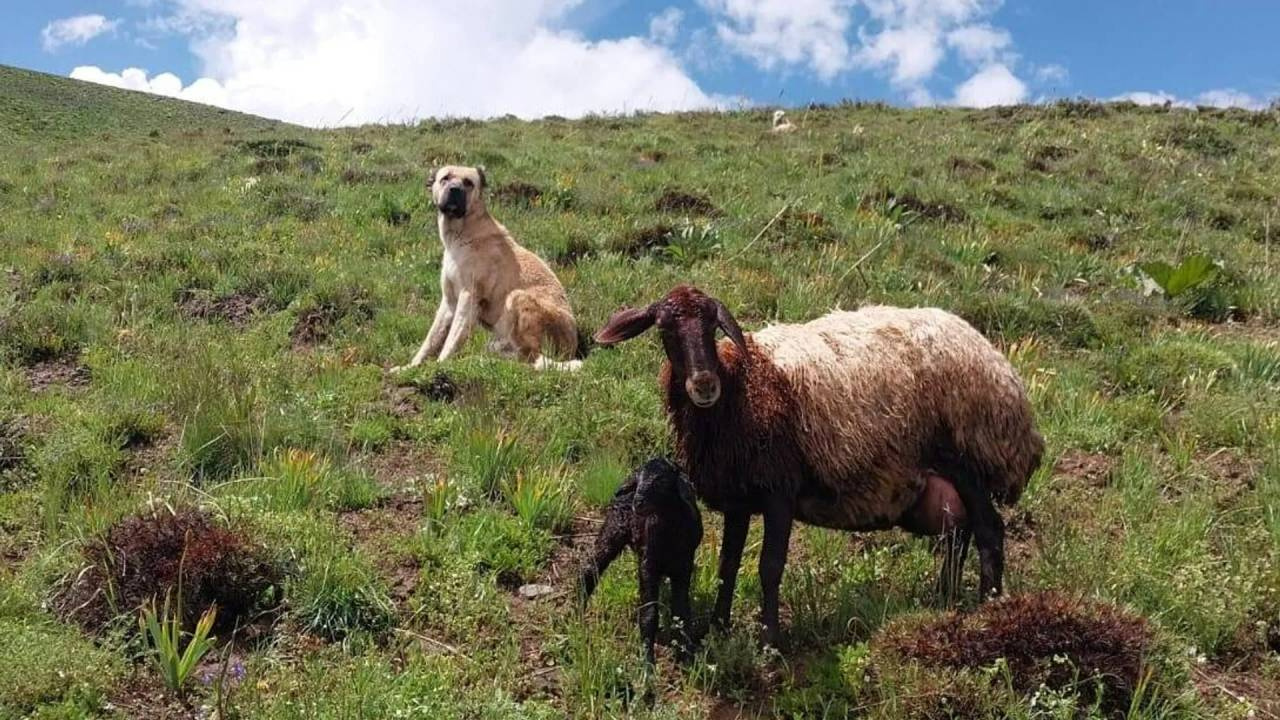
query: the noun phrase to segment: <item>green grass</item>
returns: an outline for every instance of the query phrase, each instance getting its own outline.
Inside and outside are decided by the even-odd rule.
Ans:
[[[750,537],[732,633],[711,639],[686,669],[662,659],[657,677],[644,678],[634,623],[635,563],[625,555],[605,577],[586,614],[569,603],[576,548],[631,467],[671,448],[656,379],[662,351],[651,338],[593,352],[580,373],[542,373],[484,353],[482,332],[457,359],[393,379],[383,369],[410,359],[438,302],[439,242],[421,180],[437,162],[484,163],[493,187],[492,213],[557,270],[585,330],[599,328],[617,307],[650,302],[678,282],[693,282],[724,301],[747,330],[868,303],[937,305],[968,318],[1007,353],[1026,380],[1050,452],[1010,523],[1009,590],[1066,589],[1120,603],[1151,619],[1164,649],[1135,719],[1232,717],[1242,701],[1195,689],[1187,660],[1231,686],[1232,674],[1280,677],[1265,637],[1280,621],[1280,262],[1274,229],[1280,219],[1280,119],[1275,114],[1070,103],[980,111],[848,105],[793,111],[800,132],[772,137],[765,111],[491,122],[445,121],[321,131],[0,67],[0,470],[0,716],[111,717],[106,705],[140,687],[158,688],[127,639],[90,637],[44,611],[86,541],[148,503],[197,503],[246,523],[284,568],[282,607],[239,645],[248,677],[228,698],[239,717],[731,717],[733,709],[798,717],[890,716],[905,703],[864,704],[899,687],[979,687],[1009,717],[1067,717],[1075,700],[1046,692],[1036,700],[1003,691],[981,667],[961,679],[882,677],[863,668],[865,644],[894,617],[938,609],[930,544],[895,532],[854,535],[798,528],[784,585],[787,650],[780,656],[756,648],[758,527]],[[1222,265],[1211,281],[1175,299],[1144,293],[1140,262],[1179,263],[1201,253]],[[702,625],[714,600],[719,518],[710,512],[692,595]],[[705,197],[716,212],[657,209],[668,190]],[[525,582],[549,583],[560,594],[530,603],[514,591]],[[210,701],[212,689],[190,685],[193,704]],[[436,397],[441,371],[455,391]]]

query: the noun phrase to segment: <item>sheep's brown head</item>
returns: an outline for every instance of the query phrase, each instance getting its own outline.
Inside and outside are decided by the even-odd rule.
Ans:
[[[644,308],[625,308],[616,312],[605,326],[596,333],[595,340],[602,345],[610,345],[635,337],[656,324],[674,376],[683,379],[683,385],[691,402],[698,407],[707,408],[713,406],[720,397],[720,362],[716,347],[716,330],[721,330],[745,352],[745,339],[736,321],[722,303],[691,286],[681,285],[673,289],[663,298]]]

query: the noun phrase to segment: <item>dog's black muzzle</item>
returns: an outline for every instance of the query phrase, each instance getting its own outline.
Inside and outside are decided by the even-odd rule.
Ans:
[[[467,196],[465,190],[460,187],[453,187],[446,190],[441,201],[438,206],[439,211],[448,217],[453,218],[460,218],[465,216],[467,207]]]

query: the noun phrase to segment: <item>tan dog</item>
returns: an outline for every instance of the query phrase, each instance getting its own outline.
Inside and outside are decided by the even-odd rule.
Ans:
[[[425,340],[410,363],[392,371],[416,367],[428,358],[444,360],[452,356],[466,343],[477,322],[494,334],[488,349],[543,368],[578,369],[580,361],[557,362],[542,356],[543,339],[549,339],[557,355],[568,358],[576,352],[578,341],[577,328],[564,288],[544,261],[515,242],[505,227],[490,216],[484,202],[485,177],[482,169],[448,165],[433,173],[430,191],[438,212],[438,230],[444,249],[441,273],[442,299]]]

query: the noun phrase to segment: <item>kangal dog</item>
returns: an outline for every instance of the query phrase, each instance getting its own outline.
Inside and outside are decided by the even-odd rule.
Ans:
[[[505,227],[488,214],[484,198],[486,183],[483,169],[448,165],[432,175],[431,194],[438,211],[438,230],[444,249],[441,273],[442,298],[425,341],[408,365],[394,368],[395,372],[420,365],[426,359],[444,360],[456,354],[465,344],[477,323],[493,332],[489,350],[544,368],[578,369],[580,360],[556,361],[543,355],[543,340],[550,341],[553,356],[571,358],[579,346],[576,323],[564,289],[547,263],[517,243]]]

